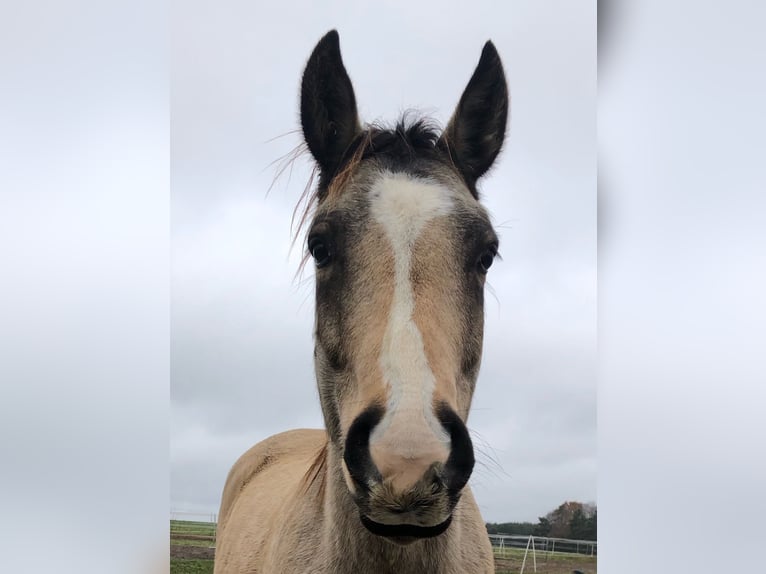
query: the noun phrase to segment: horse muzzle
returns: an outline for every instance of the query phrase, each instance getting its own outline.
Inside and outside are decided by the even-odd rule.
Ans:
[[[436,410],[436,415],[450,438],[450,450],[446,462],[433,462],[418,481],[404,490],[395,487],[392,480],[383,477],[371,458],[369,441],[371,432],[383,417],[384,409],[379,405],[371,405],[355,419],[347,433],[343,458],[351,481],[354,500],[359,509],[361,522],[368,531],[401,544],[406,544],[420,539],[438,536],[448,529],[452,521],[452,514],[474,466],[474,454],[468,430],[458,415],[445,403],[441,403]]]

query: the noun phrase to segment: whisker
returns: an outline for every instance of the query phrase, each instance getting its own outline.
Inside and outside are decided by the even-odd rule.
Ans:
[[[290,135],[300,134],[302,133],[300,129],[296,128],[295,128],[284,133],[273,137],[265,141],[264,143],[271,143],[281,138],[286,137]]]
[[[264,169],[264,171],[272,166],[277,165],[276,171],[271,183],[267,189],[265,195],[267,197],[277,182],[283,175],[285,171],[289,168],[289,172],[287,185],[289,185],[294,164],[299,158],[306,156],[308,152],[308,148],[305,142],[300,142],[289,151],[282,156],[269,163]]]
[[[511,478],[509,474],[504,470],[494,449],[484,437],[474,429],[470,427],[470,433],[474,440],[474,450],[476,454],[476,462],[480,468],[489,472],[497,478],[500,478],[500,475]]]

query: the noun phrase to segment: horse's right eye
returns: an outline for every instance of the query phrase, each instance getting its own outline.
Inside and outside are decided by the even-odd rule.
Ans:
[[[331,257],[330,251],[324,239],[320,237],[312,237],[309,239],[308,246],[309,252],[315,261],[317,268],[321,268],[329,264]]]
[[[479,268],[482,273],[486,274],[491,266],[493,262],[495,257],[495,253],[488,250],[483,253],[479,260]]]
[[[486,274],[493,263],[495,258],[498,256],[497,249],[497,244],[495,243],[486,248],[480,257],[478,261],[478,269],[481,274]]]

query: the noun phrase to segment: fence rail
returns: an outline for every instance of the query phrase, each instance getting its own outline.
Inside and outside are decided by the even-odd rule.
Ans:
[[[498,549],[511,548],[526,549],[528,546],[537,552],[550,553],[569,553],[589,556],[593,556],[597,555],[597,541],[577,540],[558,538],[541,537],[524,535],[511,535],[489,534],[489,536],[492,546]]]
[[[191,522],[212,523],[216,524],[218,520],[218,515],[215,513],[206,513],[174,510],[170,510],[170,521],[186,521]]]
[[[218,516],[214,513],[199,513],[173,510],[170,514],[170,529],[171,551],[179,552],[190,548],[197,551],[208,550],[213,551],[216,541]]]

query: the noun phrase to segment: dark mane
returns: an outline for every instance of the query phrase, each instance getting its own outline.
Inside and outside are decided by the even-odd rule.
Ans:
[[[410,170],[417,170],[417,166],[424,161],[438,161],[448,165],[452,164],[448,152],[439,143],[442,128],[431,118],[412,118],[411,114],[405,113],[393,127],[375,123],[371,124],[355,137],[345,152],[338,168],[334,173],[320,172],[317,192],[320,198],[324,197],[331,183],[337,177],[342,178],[343,174],[365,160],[375,158],[385,167],[393,171]]]
[[[398,121],[394,128],[387,128],[383,126],[373,125],[368,129],[370,135],[362,157],[368,157],[374,155],[390,155],[404,159],[411,159],[413,155],[419,152],[426,154],[435,150],[441,130],[434,121],[427,118],[422,118],[412,121],[406,116]]]

